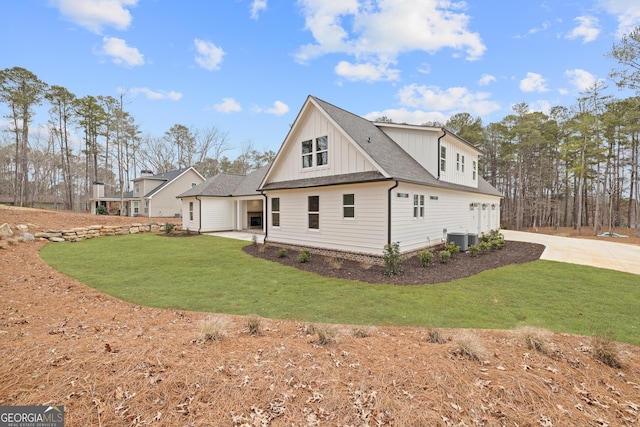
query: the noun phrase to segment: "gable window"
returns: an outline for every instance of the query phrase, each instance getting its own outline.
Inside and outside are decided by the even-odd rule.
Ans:
[[[309,168],[313,166],[313,149],[312,140],[302,141],[302,168]]]
[[[473,161],[472,164],[472,178],[475,182],[476,178],[476,173],[477,165],[476,161]]]
[[[319,196],[308,196],[308,229],[319,229]]]
[[[355,219],[355,199],[354,194],[343,194],[343,219]]]
[[[445,146],[441,146],[440,153],[440,170],[443,172],[445,172],[446,166],[446,148]]]
[[[189,203],[189,220],[192,221],[193,221],[194,217],[194,211],[193,213],[194,207],[194,203],[195,202],[191,201]]]
[[[280,199],[279,197],[275,197],[271,199],[272,222],[272,226],[275,227],[279,227],[280,225]]]
[[[316,139],[316,166],[322,166],[328,164],[328,140],[327,136],[323,136]]]
[[[459,171],[460,171],[460,154],[458,153],[456,153],[456,170]]]
[[[193,188],[197,186],[197,183],[195,182],[191,182],[191,188]]]
[[[413,212],[413,216],[415,219],[424,217],[424,195],[414,195]]]

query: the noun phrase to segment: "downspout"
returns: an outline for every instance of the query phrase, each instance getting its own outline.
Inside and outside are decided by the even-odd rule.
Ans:
[[[195,198],[199,203],[198,202],[199,210],[199,223],[198,234],[202,233],[201,232],[202,224],[202,214],[201,199],[198,198],[198,196],[195,196]]]
[[[391,194],[393,189],[397,188],[399,184],[399,183],[396,179],[395,184],[395,185],[389,188],[388,191],[388,233],[387,242],[390,246],[391,242],[392,230],[392,217],[391,213],[392,205],[392,198]]]
[[[263,217],[264,229],[264,240],[262,241],[266,242],[267,241],[268,231],[268,203],[267,205],[268,200],[267,196],[264,191],[261,191],[262,196],[264,197],[263,213],[264,219]]]
[[[447,135],[446,130],[445,128],[441,128],[443,132],[443,135],[439,136],[437,142],[437,179],[440,180],[441,176],[441,164],[440,166],[441,158],[441,139],[445,136]]]

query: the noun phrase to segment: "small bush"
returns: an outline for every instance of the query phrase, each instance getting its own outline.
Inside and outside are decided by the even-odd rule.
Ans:
[[[428,341],[432,343],[439,344],[443,344],[447,341],[442,334],[440,330],[440,329],[435,328],[431,328],[427,330],[428,337]]]
[[[164,233],[168,235],[172,235],[174,234],[175,224],[167,222],[167,223],[164,224],[163,229]]]
[[[249,331],[250,335],[255,336],[260,335],[262,327],[261,322],[262,319],[257,315],[251,315],[247,317],[246,322],[247,327]]]
[[[357,326],[352,329],[352,333],[353,337],[358,338],[365,338],[371,336],[371,332],[370,328],[361,326]]]
[[[317,343],[321,345],[328,345],[334,343],[336,340],[336,335],[337,335],[336,331],[332,326],[320,325],[316,325],[314,329],[317,336]]]
[[[286,256],[287,254],[287,250],[283,248],[279,249],[278,250],[276,253],[276,255],[278,258],[282,258]]]
[[[528,348],[536,351],[542,354],[547,354],[548,350],[547,349],[549,332],[543,329],[532,327],[521,327],[519,331]]]
[[[219,316],[209,316],[200,322],[200,330],[201,338],[205,341],[220,341],[225,336],[228,323],[227,319],[223,317]]]
[[[255,234],[253,234],[251,238],[251,242],[253,246],[256,246],[257,244],[257,235]]]
[[[439,252],[439,256],[441,264],[442,263],[447,263],[451,258],[451,254],[449,251],[445,250]]]
[[[400,256],[399,242],[393,242],[395,243],[388,244],[384,246],[383,257],[385,268],[385,275],[394,276],[401,273],[403,268],[403,259],[401,255]]]
[[[418,258],[422,266],[425,267],[429,265],[433,262],[434,255],[432,254],[434,253],[427,249],[425,249],[418,254]]]
[[[96,207],[96,214],[101,215],[108,215],[108,210],[106,206],[100,205]]]
[[[456,340],[456,347],[454,353],[465,358],[476,361],[481,361],[484,357],[484,350],[476,337],[474,337],[468,334],[465,334]]]
[[[309,257],[310,255],[308,250],[303,250],[298,253],[297,261],[300,263],[306,263],[309,259]]]
[[[460,247],[458,246],[453,242],[450,242],[445,245],[445,250],[449,252],[452,255],[456,254],[460,252]]]
[[[595,359],[608,366],[614,368],[620,368],[621,364],[619,358],[619,352],[614,342],[608,339],[596,336],[591,339],[592,355]]]
[[[480,248],[479,244],[474,244],[476,245],[471,245],[468,247],[468,251],[469,255],[473,257],[477,256],[480,252]]]
[[[483,241],[479,243],[480,252],[484,254],[485,253],[489,252],[491,248],[491,243],[487,241]]]

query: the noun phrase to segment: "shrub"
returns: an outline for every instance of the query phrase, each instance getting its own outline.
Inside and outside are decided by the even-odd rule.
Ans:
[[[309,257],[310,255],[308,250],[303,250],[299,252],[297,259],[299,263],[306,263],[309,259]]]
[[[168,235],[172,235],[174,234],[175,224],[167,222],[167,223],[164,224],[163,229],[164,233]]]
[[[526,344],[529,349],[534,350],[543,354],[547,354],[547,350],[548,338],[549,332],[543,329],[532,327],[523,327],[519,329],[520,333]]]
[[[276,255],[278,258],[282,258],[286,256],[287,254],[287,250],[283,248],[279,249],[278,250],[276,253]]]
[[[101,215],[108,215],[108,210],[106,206],[100,205],[96,207],[96,214]]]
[[[442,334],[440,330],[440,329],[435,328],[431,328],[427,330],[428,336],[428,341],[432,343],[440,344],[444,344],[447,341]]]
[[[479,244],[474,244],[476,245],[470,245],[468,248],[468,252],[470,256],[477,256],[480,251],[480,247]]]
[[[257,244],[257,237],[254,233],[251,238],[251,242],[253,246],[256,246]]]
[[[476,361],[481,361],[484,357],[484,351],[478,339],[468,334],[465,334],[456,340],[456,347],[454,353],[460,356]]]
[[[200,330],[201,338],[205,341],[219,341],[223,338],[226,333],[227,323],[228,325],[227,319],[221,316],[209,316],[200,322]]]
[[[333,327],[322,325],[324,326],[315,325],[315,332],[317,335],[317,343],[321,345],[328,345],[334,343],[336,340],[336,331]]]
[[[445,250],[439,252],[439,256],[441,264],[442,263],[447,263],[451,258],[451,254],[449,251]]]
[[[422,266],[425,267],[432,263],[434,255],[433,254],[430,250],[426,249],[425,249],[418,254],[418,258]]]
[[[256,336],[261,334],[261,318],[257,315],[251,315],[247,317],[246,322],[247,327],[251,336]]]
[[[491,248],[491,244],[487,241],[483,241],[479,243],[480,252],[484,254],[485,253],[489,252]]]
[[[358,338],[365,338],[370,336],[371,332],[370,328],[361,326],[357,326],[352,329],[352,333],[353,337]]]
[[[394,276],[402,272],[403,257],[400,254],[399,246],[399,242],[393,242],[395,243],[388,244],[384,246],[383,258],[385,267],[385,274],[389,276]]]
[[[608,339],[596,336],[591,339],[592,355],[595,359],[608,366],[614,368],[620,368],[621,364],[619,358],[619,352],[614,342]]]
[[[459,245],[458,247],[454,242],[448,242],[445,246],[445,250],[447,251],[452,255],[459,253],[460,249]]]

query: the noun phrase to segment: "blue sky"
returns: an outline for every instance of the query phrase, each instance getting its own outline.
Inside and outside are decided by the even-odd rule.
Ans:
[[[605,56],[621,36],[640,24],[639,0],[493,0],[489,1],[397,0],[229,0],[199,1],[141,0],[4,0],[2,6],[0,69],[18,66],[30,70],[46,83],[64,86],[78,96],[124,94],[125,108],[134,115],[143,133],[160,136],[175,123],[199,129],[213,126],[228,134],[231,145],[238,148],[250,142],[256,150],[278,149],[308,94],[370,119],[385,115],[396,121],[419,124],[432,120],[445,121],[458,111],[481,117],[485,124],[502,120],[516,103],[527,102],[532,109],[546,112],[553,105],[573,105],[579,94],[599,79],[605,79],[616,64]],[[608,91],[617,97],[629,96],[610,83]],[[46,108],[37,114],[35,123],[46,124]]]

